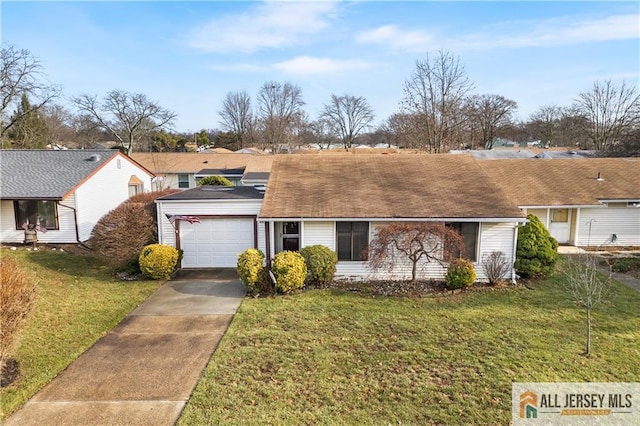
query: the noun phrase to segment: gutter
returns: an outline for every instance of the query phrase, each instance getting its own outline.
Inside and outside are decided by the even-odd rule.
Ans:
[[[79,229],[78,224],[77,209],[73,207],[66,205],[63,204],[59,202],[57,204],[62,207],[64,207],[72,210],[74,215],[74,221],[76,238],[76,242],[86,248],[90,248],[84,244],[84,243],[80,241],[79,236]]]

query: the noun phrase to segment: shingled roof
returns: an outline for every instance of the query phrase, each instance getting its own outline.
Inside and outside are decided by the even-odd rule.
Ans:
[[[517,207],[499,188],[495,186],[473,158],[465,155],[361,155],[326,156],[290,155],[277,157],[274,161],[260,216],[266,218],[430,218],[436,219],[457,218],[522,218],[523,214]]]
[[[116,155],[120,155],[118,151],[112,150],[1,150],[0,155],[0,199],[38,199],[61,200],[85,179]]]
[[[204,169],[230,169],[243,168],[250,165],[255,169],[259,169],[265,172],[269,171],[273,160],[273,156],[260,156],[249,154],[223,153],[132,153],[130,157],[145,167],[155,173],[196,173]]]
[[[538,206],[599,205],[601,200],[640,200],[640,158],[591,158],[589,159],[519,159],[485,162],[479,161],[478,163],[499,187],[519,206]],[[600,174],[601,180],[596,179]]]

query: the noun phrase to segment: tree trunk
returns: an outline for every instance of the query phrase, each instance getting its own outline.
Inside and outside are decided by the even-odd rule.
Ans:
[[[586,337],[587,335],[586,342],[586,353],[584,354],[588,355],[590,354],[591,344],[591,310],[588,306],[587,311],[587,319],[586,324],[587,328],[587,332]]]
[[[416,281],[417,262],[417,261],[416,261],[412,263],[412,277],[411,281],[413,282]]]

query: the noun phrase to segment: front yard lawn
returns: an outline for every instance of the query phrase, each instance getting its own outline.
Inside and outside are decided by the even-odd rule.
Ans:
[[[12,250],[2,247],[0,255],[16,258],[20,266],[30,274],[37,284],[37,294],[35,307],[28,319],[19,342],[15,357],[19,363],[21,374],[17,381],[0,390],[1,410],[0,418],[4,418],[26,401],[95,342],[118,323],[134,308],[161,285],[161,281],[124,282],[116,279],[112,270],[96,259],[43,248],[38,251]]]
[[[245,299],[178,422],[182,425],[219,424],[370,424],[509,424],[511,417],[511,383],[545,381],[640,381],[640,293],[616,284],[613,301],[594,310],[592,352],[590,357],[583,356],[585,337],[584,312],[574,306],[561,286],[561,276],[536,283],[533,290],[524,287],[463,293],[438,298],[376,297],[336,290],[312,290],[286,297]]]

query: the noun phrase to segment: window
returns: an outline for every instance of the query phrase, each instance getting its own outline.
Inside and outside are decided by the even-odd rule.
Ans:
[[[457,222],[459,223],[449,223],[446,225],[454,229],[462,236],[464,243],[464,252],[462,256],[458,253],[454,253],[455,257],[462,257],[473,262],[477,260],[477,241],[478,237],[479,223],[475,222],[467,222],[463,223]]]
[[[34,225],[39,221],[41,227],[43,227],[49,230],[58,230],[57,211],[57,204],[53,201],[27,200],[18,200],[14,202],[14,208],[16,219],[16,229],[22,229],[23,224],[28,223]]]
[[[189,175],[187,174],[178,174],[178,188],[189,188]]]
[[[568,209],[553,209],[552,211],[552,215],[551,222],[560,222],[564,223],[568,222]]]
[[[133,175],[131,175],[128,185],[129,195],[130,197],[141,193],[144,192],[144,185],[143,181],[138,178],[137,176]]]
[[[366,260],[366,249],[368,248],[369,232],[369,222],[336,222],[337,236],[337,252],[339,260],[358,261]]]

